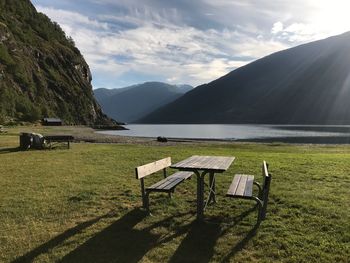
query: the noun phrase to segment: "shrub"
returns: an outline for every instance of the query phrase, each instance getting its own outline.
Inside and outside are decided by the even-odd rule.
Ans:
[[[0,45],[0,60],[3,64],[8,65],[13,65],[14,63],[13,59],[12,58],[8,52],[8,51],[5,45],[1,44]]]

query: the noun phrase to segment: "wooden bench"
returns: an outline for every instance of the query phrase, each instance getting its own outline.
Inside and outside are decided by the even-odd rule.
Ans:
[[[190,178],[193,173],[191,172],[185,172],[183,171],[177,172],[169,176],[168,177],[166,169],[171,165],[171,159],[172,158],[169,157],[150,163],[135,168],[136,179],[140,179],[143,208],[145,208],[149,214],[149,194],[152,192],[164,192],[169,194],[169,197],[171,197],[171,193],[173,193],[177,185],[178,185],[185,180]],[[163,170],[164,179],[148,187],[145,187],[144,178],[149,175],[153,174],[162,170]]]
[[[234,177],[226,195],[227,197],[236,198],[255,200],[257,203],[259,208],[258,215],[258,221],[264,220],[266,216],[266,211],[269,193],[271,178],[271,174],[268,173],[268,165],[264,160],[262,167],[262,172],[263,180],[262,187],[258,182],[254,181],[254,175],[236,174]],[[257,186],[259,190],[258,196],[253,196],[253,185]]]
[[[56,144],[67,143],[67,147],[69,150],[70,146],[70,141],[71,143],[74,139],[74,137],[70,135],[48,135],[43,137],[45,141],[48,145],[50,149],[51,149],[54,144]]]
[[[7,131],[1,124],[0,127],[0,133],[7,133]]]

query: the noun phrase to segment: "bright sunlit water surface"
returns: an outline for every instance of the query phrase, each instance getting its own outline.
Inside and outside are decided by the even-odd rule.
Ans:
[[[237,125],[198,124],[194,125],[129,125],[125,126],[130,130],[118,131],[99,131],[99,133],[113,135],[117,135],[141,137],[156,137],[161,136],[169,138],[200,139],[212,139],[235,140],[268,140],[272,141],[275,139],[281,140],[282,138],[289,140],[292,138],[310,138],[329,139],[333,138],[337,139],[342,138],[342,142],[348,142],[348,138],[350,138],[350,126],[325,126],[303,125]]]

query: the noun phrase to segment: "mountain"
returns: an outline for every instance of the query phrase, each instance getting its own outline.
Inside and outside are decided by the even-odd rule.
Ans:
[[[183,94],[188,92],[189,91],[193,89],[194,88],[190,85],[184,84],[180,84],[182,85],[176,85],[178,92],[183,93]]]
[[[141,123],[238,123],[283,124],[350,124],[350,32],[344,34],[313,42],[275,53],[239,68],[208,84],[199,86],[172,103],[157,110],[140,120]]]
[[[103,101],[114,95],[121,93],[131,88],[135,87],[135,85],[134,85],[132,86],[131,86],[123,88],[114,89],[100,88],[93,90],[94,94],[95,97],[98,102]]]
[[[35,121],[44,117],[59,117],[69,124],[112,125],[113,121],[103,114],[93,95],[91,83],[92,78],[89,67],[80,52],[75,46],[74,41],[65,34],[57,23],[51,22],[49,18],[42,13],[38,13],[29,0],[0,0],[0,122],[8,120]]]
[[[115,118],[124,122],[133,122],[156,109],[169,103],[175,100],[194,87],[187,85],[174,85],[158,82],[147,82],[145,83],[131,86],[126,88],[109,90],[103,89],[98,89],[94,90],[95,96],[103,109],[104,112],[113,118]]]

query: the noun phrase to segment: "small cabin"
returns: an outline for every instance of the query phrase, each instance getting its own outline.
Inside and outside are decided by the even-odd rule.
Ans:
[[[63,124],[62,120],[58,118],[44,118],[42,121],[42,125],[47,126],[62,126]]]

